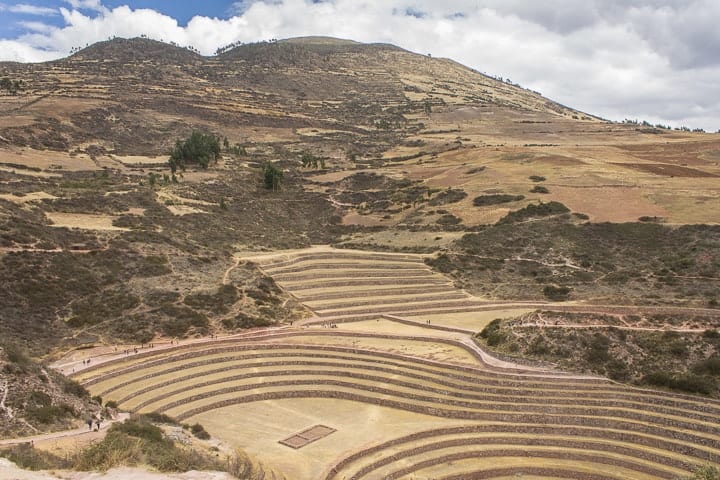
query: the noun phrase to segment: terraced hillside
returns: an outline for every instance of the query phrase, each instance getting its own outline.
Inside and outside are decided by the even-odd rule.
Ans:
[[[720,464],[720,401],[628,388],[603,379],[488,365],[477,351],[441,332],[409,326],[391,333],[372,333],[376,321],[369,321],[364,332],[316,327],[289,328],[184,345],[111,358],[75,375],[93,394],[117,401],[123,409],[138,412],[163,412],[185,422],[201,422],[212,434],[244,448],[270,466],[296,479],[507,478],[520,474],[538,478],[639,479],[676,478],[705,463]],[[297,448],[287,445],[286,439],[315,427],[327,435]]]
[[[395,321],[425,324],[435,328],[475,334],[494,318],[516,316],[539,309],[558,312],[599,313],[613,315],[631,315],[654,314],[682,315],[691,314],[710,319],[717,317],[717,311],[713,309],[672,307],[609,305],[596,305],[573,302],[504,301],[478,298],[455,286],[452,280],[426,265],[425,260],[431,257],[415,254],[397,254],[338,249],[325,246],[317,246],[307,249],[251,256],[244,259],[255,263],[281,287],[315,313],[316,317],[304,323],[335,323],[359,321],[381,317],[391,318]]]
[[[631,307],[489,301],[473,297],[427,266],[422,255],[365,252],[319,247],[245,257],[317,315],[289,326],[209,341],[199,340],[182,345],[110,359],[76,375],[92,393],[118,402],[121,408],[138,413],[161,412],[188,423],[200,422],[215,436],[237,445],[289,478],[326,479],[510,478],[518,474],[539,478],[605,479],[675,479],[705,463],[720,463],[720,401],[620,386],[606,379],[508,363],[486,354],[470,338],[493,318],[541,308],[572,311],[622,311]]]
[[[318,317],[312,322],[345,322],[383,316],[413,317],[418,321],[426,316],[471,312],[522,309],[535,307],[539,303],[511,302],[493,302],[479,299],[454,286],[450,279],[432,269],[425,264],[423,255],[407,254],[373,253],[349,250],[341,250],[321,246],[308,249],[273,255],[247,257],[255,262],[284,289],[313,311]],[[480,327],[467,329],[476,332]]]

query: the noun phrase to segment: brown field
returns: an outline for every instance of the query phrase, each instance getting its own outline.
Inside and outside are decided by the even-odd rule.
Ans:
[[[718,178],[717,174],[711,173],[688,167],[682,166],[665,164],[637,163],[613,163],[616,165],[638,170],[644,172],[648,172],[656,175],[674,177],[701,178]]]

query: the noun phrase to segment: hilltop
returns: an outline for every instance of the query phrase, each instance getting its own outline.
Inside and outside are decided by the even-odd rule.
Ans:
[[[411,116],[423,113],[428,106],[438,108],[465,105],[481,105],[566,120],[581,114],[552,102],[535,93],[492,79],[448,60],[433,59],[384,44],[367,45],[329,39],[307,38],[277,42],[240,45],[214,57],[203,57],[185,49],[147,39],[116,39],[92,45],[65,59],[43,64],[1,64],[0,75],[24,80],[24,94],[8,105],[0,135],[12,144],[60,150],[86,149],[91,146],[111,154],[165,154],[173,138],[194,128],[221,129],[231,140],[253,141],[252,128],[271,128],[280,141],[309,140],[302,129],[318,129],[320,138],[336,148],[346,148],[352,143],[365,154],[378,153],[397,143],[404,136],[422,130],[422,124]],[[8,121],[18,115],[21,123]],[[329,130],[335,135],[323,135],[322,130]]]

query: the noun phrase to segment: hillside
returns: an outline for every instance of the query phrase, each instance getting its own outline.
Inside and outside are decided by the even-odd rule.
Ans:
[[[243,440],[259,439],[247,451],[290,478],[342,478],[337,472],[388,472],[370,456],[376,447],[391,456],[394,442],[431,451],[435,434],[454,448],[480,442],[488,432],[458,420],[486,421],[483,401],[495,404],[506,388],[522,399],[535,389],[558,404],[533,400],[522,417],[514,400],[498,406],[508,422],[497,435],[532,435],[541,458],[551,459],[566,440],[543,443],[544,432],[579,435],[581,424],[561,428],[544,418],[555,408],[572,420],[581,409],[610,431],[632,421],[657,423],[651,434],[669,438],[682,430],[689,457],[680,458],[669,443],[657,458],[640,451],[641,435],[622,438],[595,432],[585,439],[605,452],[585,459],[596,467],[629,441],[643,460],[625,459],[628,468],[669,479],[690,471],[702,460],[717,464],[720,451],[695,445],[720,435],[706,419],[717,412],[720,381],[717,373],[720,286],[720,135],[608,122],[456,63],[385,45],[316,37],[232,46],[211,57],[144,38],[102,41],[61,60],[39,64],[0,63],[0,76],[22,84],[18,92],[0,91],[0,333],[41,363],[8,377],[9,406],[27,405],[33,390],[53,393],[50,406],[71,403],[55,378],[46,386],[33,383],[47,364],[82,382],[91,392],[149,414],[151,402],[184,419],[202,420],[213,434],[233,444],[240,436],[212,414],[216,407],[235,415],[231,400],[256,413],[241,420]],[[186,170],[171,171],[167,159],[194,131],[213,136],[220,154],[205,168],[188,158]],[[414,461],[396,471],[463,475],[462,452],[439,450],[432,465]],[[335,435],[352,443],[355,454],[337,442],[330,459],[311,447],[285,455],[288,443],[308,441],[302,434]],[[584,385],[593,381],[611,403],[614,394],[632,398],[622,420],[611,416],[601,395],[592,409],[584,404]],[[525,473],[573,478],[569,465],[586,457],[575,451],[555,469],[535,466]],[[361,404],[395,426],[360,425],[350,406]],[[389,361],[410,364],[390,387],[381,381]],[[672,389],[662,412],[652,411],[657,396],[637,386]],[[192,390],[220,352],[225,356],[198,393]],[[519,449],[487,451],[488,459],[520,456]],[[260,368],[276,381],[260,388],[252,383]],[[150,383],[134,392],[135,371],[145,371]],[[688,393],[703,394],[709,406],[701,412]],[[26,433],[21,423],[5,422],[8,435]],[[523,460],[504,470],[498,476],[522,473]],[[475,391],[490,377],[497,391]],[[688,412],[687,426],[676,426],[673,419]],[[199,405],[195,410],[182,407],[186,395]],[[635,385],[622,387],[592,374]],[[635,478],[624,470],[607,478]],[[236,396],[243,389],[260,389],[261,393]],[[436,399],[441,384],[452,388]],[[360,427],[368,439],[349,433]],[[267,189],[267,173],[278,173]],[[318,415],[317,398],[327,407]],[[240,372],[228,379],[223,369]],[[167,361],[168,370],[152,370]]]

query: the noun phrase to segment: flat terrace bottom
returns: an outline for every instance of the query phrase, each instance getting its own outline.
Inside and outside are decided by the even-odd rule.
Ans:
[[[287,438],[279,441],[279,443],[294,449],[300,449],[333,433],[337,430],[323,425],[317,425],[306,429]]]

